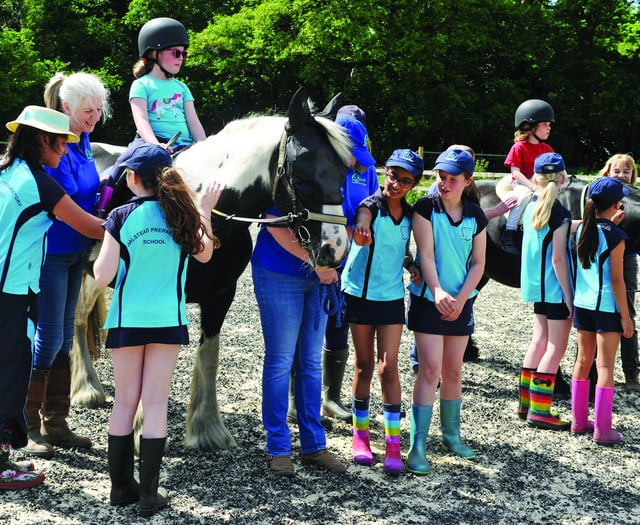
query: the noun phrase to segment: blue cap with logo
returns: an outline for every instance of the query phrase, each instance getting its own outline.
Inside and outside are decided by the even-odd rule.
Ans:
[[[534,163],[534,172],[541,174],[551,174],[566,171],[564,160],[560,154],[553,152],[544,153],[536,157]]]
[[[133,170],[138,176],[144,180],[148,180],[155,176],[157,167],[172,166],[172,160],[171,156],[166,149],[156,144],[151,144],[147,143],[136,148],[130,158],[123,163],[123,166]]]
[[[376,161],[369,151],[369,140],[366,128],[359,120],[352,116],[343,114],[337,116],[335,122],[344,128],[347,132],[352,142],[352,152],[358,162],[365,167],[374,166]]]
[[[453,175],[459,175],[465,172],[471,177],[474,171],[475,163],[472,156],[466,151],[459,149],[448,149],[440,154],[437,159],[433,170],[441,170]]]
[[[415,177],[420,177],[423,175],[424,165],[422,157],[417,153],[409,149],[396,149],[389,158],[386,163],[386,167],[400,167],[406,170]]]
[[[599,209],[606,209],[618,202],[625,196],[629,195],[629,191],[619,180],[609,177],[599,177],[589,186],[588,197],[592,199]]]

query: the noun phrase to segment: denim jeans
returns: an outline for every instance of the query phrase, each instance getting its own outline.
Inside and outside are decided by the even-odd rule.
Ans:
[[[40,370],[46,370],[52,368],[56,356],[68,356],[72,346],[75,324],[75,313],[82,280],[84,266],[86,258],[86,250],[72,253],[47,255],[41,272],[40,283],[41,289],[38,300],[38,321],[35,339],[34,358],[33,368]]]
[[[255,295],[258,303],[265,346],[262,383],[262,418],[266,433],[266,453],[272,456],[289,455],[291,450],[291,437],[287,422],[289,376],[294,368],[294,389],[301,448],[302,453],[312,453],[326,448],[326,436],[320,421],[321,391],[322,383],[321,354],[327,316],[323,309],[322,293],[324,288],[315,277],[305,278],[272,272],[254,265],[252,270]]]

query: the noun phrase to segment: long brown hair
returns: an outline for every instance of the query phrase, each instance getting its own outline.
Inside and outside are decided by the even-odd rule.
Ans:
[[[597,219],[596,215],[600,210],[592,199],[588,197],[585,207],[581,231],[577,245],[577,253],[579,261],[584,269],[589,269],[595,261],[599,243],[599,236],[597,226]]]
[[[190,254],[195,254],[205,249],[201,238],[205,235],[214,241],[214,249],[220,248],[220,242],[217,236],[208,233],[207,229],[202,223],[200,214],[193,200],[191,191],[176,168],[160,166],[154,172],[154,176],[149,178],[139,177],[145,189],[152,189],[157,197],[172,235],[173,240],[181,246],[183,250]]]
[[[45,132],[35,127],[24,125],[19,125],[16,130],[9,138],[7,147],[4,154],[0,159],[0,171],[4,170],[12,164],[18,158],[24,160],[32,170],[42,169],[42,146],[41,137],[45,136],[49,145],[53,150],[56,147],[58,138],[62,136],[66,140],[68,136]]]

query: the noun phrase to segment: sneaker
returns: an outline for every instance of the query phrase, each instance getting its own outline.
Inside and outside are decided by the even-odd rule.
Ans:
[[[330,453],[326,449],[322,449],[313,453],[302,453],[302,464],[312,464],[334,473],[342,473],[346,471],[346,466],[343,464]]]

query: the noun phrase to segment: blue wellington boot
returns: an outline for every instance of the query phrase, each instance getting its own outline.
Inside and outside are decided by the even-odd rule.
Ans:
[[[463,458],[470,459],[476,458],[473,450],[462,443],[460,436],[460,417],[461,399],[453,400],[448,400],[440,399],[440,411],[441,427],[443,442],[446,447],[455,454]]]
[[[411,404],[412,414],[410,432],[410,448],[407,459],[406,466],[408,471],[417,475],[422,475],[426,474],[431,470],[426,455],[426,441],[431,422],[433,405],[425,406]]]

